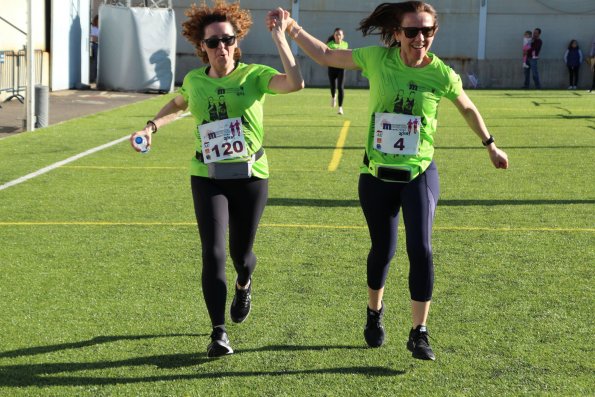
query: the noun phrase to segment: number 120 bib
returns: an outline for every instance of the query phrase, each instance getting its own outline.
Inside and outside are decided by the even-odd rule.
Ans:
[[[419,116],[391,113],[375,113],[375,125],[374,148],[384,153],[391,154],[417,155],[419,150],[421,121],[421,117]]]
[[[202,151],[205,164],[227,159],[246,157],[247,153],[245,138],[242,127],[241,117],[215,121],[210,123],[198,126],[202,142]]]

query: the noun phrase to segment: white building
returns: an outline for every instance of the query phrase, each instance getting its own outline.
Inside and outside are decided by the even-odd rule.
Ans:
[[[595,0],[435,0],[430,2],[438,11],[440,28],[433,45],[432,50],[462,75],[465,83],[469,73],[479,78],[480,88],[519,88],[522,84],[521,49],[523,32],[538,27],[542,29],[543,46],[540,63],[540,74],[544,88],[560,89],[567,87],[567,72],[562,59],[570,39],[576,39],[586,56],[595,35]],[[20,51],[26,42],[26,36],[20,30],[27,32],[27,2],[31,1],[34,6],[34,47],[39,53],[39,63],[43,70],[37,80],[55,90],[74,88],[88,85],[89,67],[89,27],[92,16],[96,14],[102,0],[0,0],[0,51]],[[250,9],[254,22],[251,32],[240,45],[244,54],[243,61],[262,63],[281,68],[274,46],[263,21],[268,10],[279,6],[293,11],[302,26],[310,33],[324,41],[336,27],[341,27],[351,48],[378,44],[378,37],[363,37],[355,28],[382,0],[241,0],[242,7]],[[181,35],[181,23],[185,20],[184,11],[195,0],[108,0],[112,3],[173,4],[178,28],[175,80],[179,84],[190,69],[202,65],[192,47]],[[316,64],[298,51],[298,59],[302,67],[307,86],[323,86],[327,84],[326,69]],[[8,72],[8,57],[0,55],[0,100],[11,94],[8,86],[15,77]],[[366,86],[367,82],[359,73],[349,72],[347,76],[346,86]],[[579,85],[586,87],[590,84],[592,74],[585,63],[581,69]]]

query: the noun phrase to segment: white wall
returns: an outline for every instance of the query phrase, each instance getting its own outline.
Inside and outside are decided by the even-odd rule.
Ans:
[[[544,86],[548,88],[567,88],[567,71],[562,58],[570,40],[577,39],[582,50],[588,53],[591,41],[595,35],[595,0],[429,0],[439,14],[440,30],[434,41],[432,51],[452,65],[461,74],[473,73],[479,76],[484,87],[499,88],[517,88],[522,85],[523,71],[520,65],[522,36],[524,31],[540,27],[542,31],[543,46],[540,65]],[[377,36],[364,38],[356,29],[361,19],[365,18],[382,0],[300,0],[300,24],[310,33],[324,41],[337,26],[345,31],[345,38],[352,48],[378,44]],[[280,68],[270,36],[263,24],[264,16],[268,10],[279,6],[291,11],[292,0],[241,0],[241,6],[251,10],[254,24],[249,34],[241,44],[245,62],[262,62]],[[202,64],[194,54],[194,50],[181,35],[181,25],[186,19],[183,12],[194,0],[175,0],[174,5],[178,22],[178,56],[176,81],[181,82],[187,71]],[[301,55],[299,59],[308,85],[327,85],[326,70]],[[480,1],[488,1],[487,14],[485,60],[477,62]],[[359,86],[367,84],[357,72],[349,72],[345,84]],[[581,70],[580,82],[584,85],[590,83],[590,71],[585,63]]]
[[[52,0],[51,19],[51,74],[50,87],[52,91],[65,89],[78,88],[89,83],[89,56],[90,0]]]
[[[25,32],[28,32],[27,19],[27,0],[0,0],[0,15],[21,30]],[[16,51],[21,50],[27,41],[26,36],[0,19],[0,50],[9,50]],[[45,4],[44,0],[32,0],[32,5],[34,9],[34,30],[33,43],[36,50],[45,50]]]

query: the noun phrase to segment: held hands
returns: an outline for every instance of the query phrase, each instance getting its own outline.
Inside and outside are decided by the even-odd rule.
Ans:
[[[507,154],[503,151],[499,149],[492,143],[493,148],[488,147],[488,151],[491,161],[496,168],[503,169],[507,169],[509,165],[508,160]]]
[[[268,12],[265,18],[265,23],[269,31],[274,32],[280,33],[285,32],[288,28],[294,21],[290,16],[289,11],[283,9],[279,7],[279,8],[272,10]]]

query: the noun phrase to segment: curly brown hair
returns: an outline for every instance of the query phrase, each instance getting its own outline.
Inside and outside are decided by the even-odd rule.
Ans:
[[[205,0],[202,0],[200,6],[193,4],[185,11],[185,15],[189,18],[182,24],[183,29],[182,33],[190,43],[195,46],[197,55],[201,58],[204,63],[209,63],[206,52],[202,50],[201,43],[204,38],[206,25],[216,22],[229,22],[233,27],[237,41],[245,37],[252,25],[251,13],[247,10],[241,9],[239,1],[235,3],[229,4],[224,0],[215,0],[213,7],[208,7]],[[239,60],[241,56],[241,50],[237,46],[234,52],[234,60]]]

